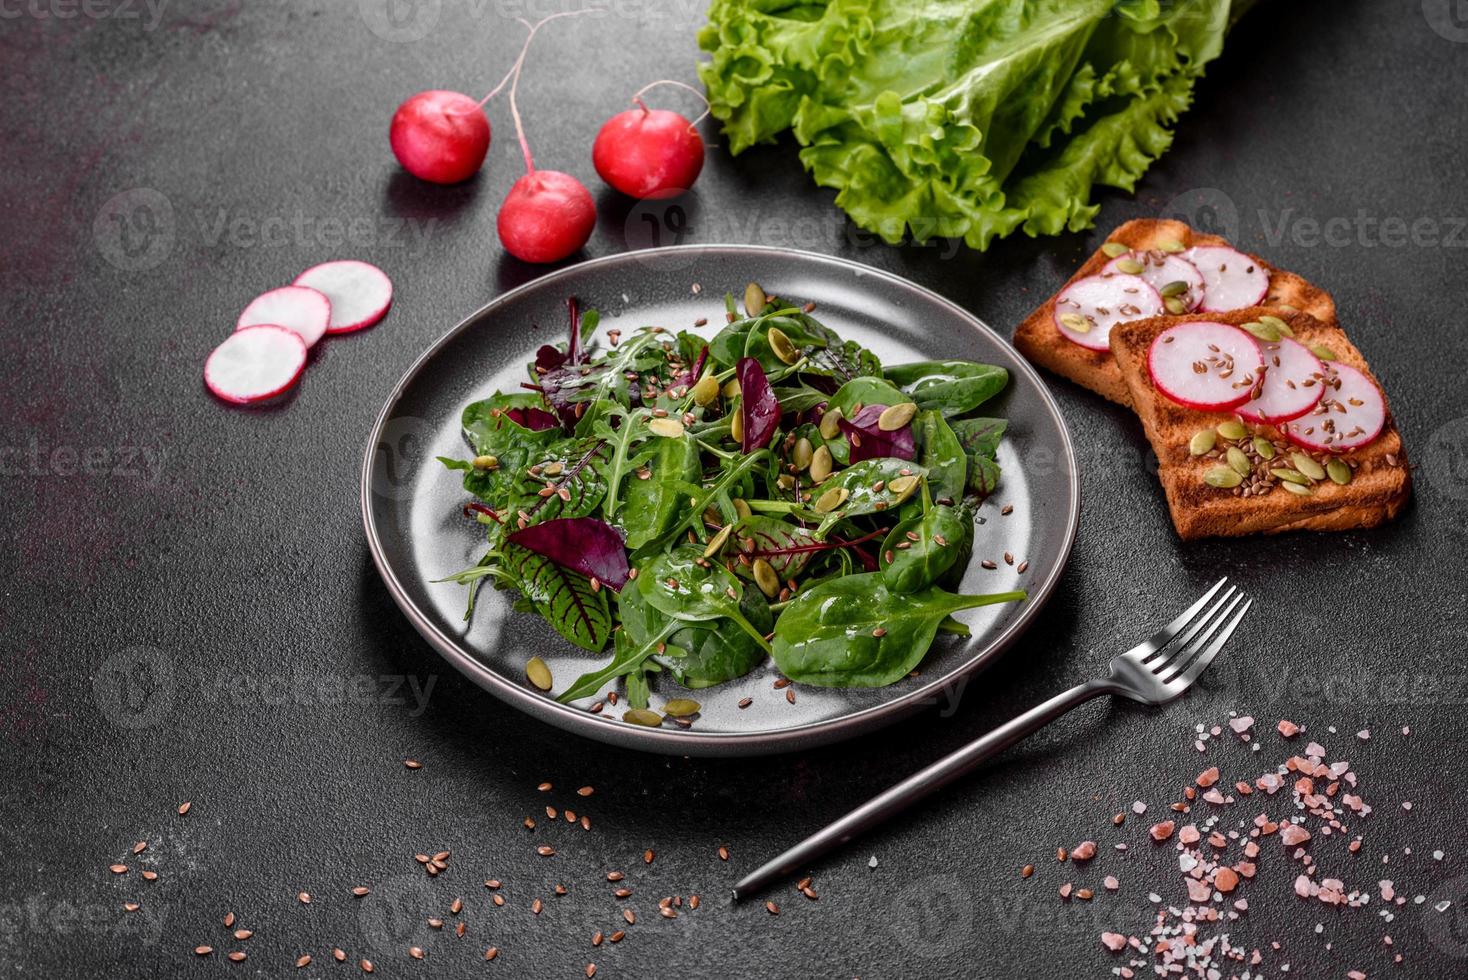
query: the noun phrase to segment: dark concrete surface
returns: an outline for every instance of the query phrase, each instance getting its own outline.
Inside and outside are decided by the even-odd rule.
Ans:
[[[580,740],[517,714],[447,669],[394,608],[362,544],[357,468],[370,419],[416,354],[470,310],[537,273],[500,253],[494,210],[520,169],[505,105],[490,109],[496,137],[485,172],[460,188],[430,188],[398,171],[385,139],[393,106],[420,88],[489,89],[519,45],[518,2],[424,1],[390,23],[381,3],[198,0],[85,7],[42,0],[0,4],[0,357],[4,357],[0,572],[0,976],[346,975],[329,948],[374,960],[380,976],[580,976],[591,961],[602,976],[1106,977],[1120,961],[1097,943],[1103,929],[1146,935],[1155,905],[1187,902],[1172,848],[1150,846],[1143,831],[1206,764],[1220,765],[1227,783],[1261,774],[1295,750],[1272,731],[1285,716],[1355,767],[1372,816],[1346,821],[1362,850],[1316,834],[1320,872],[1371,894],[1366,908],[1337,909],[1293,897],[1298,864],[1270,840],[1231,941],[1265,950],[1264,977],[1461,977],[1468,973],[1468,824],[1461,771],[1468,693],[1464,504],[1468,497],[1468,411],[1463,408],[1468,22],[1450,0],[1261,3],[1233,34],[1166,155],[1132,195],[1106,194],[1100,227],[1161,211],[1193,218],[1332,290],[1345,324],[1385,383],[1417,471],[1417,498],[1397,523],[1373,532],[1179,544],[1132,418],[1083,391],[1055,383],[1082,457],[1083,521],[1073,562],[1041,625],[951,711],[820,752],[740,763],[636,755]],[[779,889],[780,916],[724,898],[735,877],[827,819],[1026,706],[1084,678],[1221,571],[1260,596],[1259,608],[1203,688],[1162,712],[1118,704],[1085,708],[906,818],[815,869],[819,902]],[[869,245],[803,176],[790,144],[730,157],[713,149],[680,240],[762,242],[840,254],[906,275],[959,301],[1005,333],[1097,243],[1095,234],[1000,242],[987,254]],[[588,152],[595,127],[646,80],[692,77],[701,3],[650,1],[549,29],[528,64],[522,104],[540,165],[570,170],[598,189]],[[336,255],[371,259],[395,279],[397,304],[380,327],[323,344],[294,396],[264,411],[230,410],[202,390],[200,364],[252,295]],[[642,215],[605,193],[590,256],[647,243]],[[1225,723],[1231,711],[1259,718],[1259,754],[1225,733],[1199,754],[1193,726]],[[1088,903],[1058,899],[1063,881],[1094,886],[1109,873],[1123,886]],[[1052,851],[1090,837],[1101,845],[1089,868],[1056,864]],[[700,893],[703,907],[667,921],[656,914],[657,896]],[[1291,805],[1258,796],[1225,809],[1227,825]],[[591,815],[592,831],[546,825],[546,802]],[[638,912],[623,943],[592,948],[592,932],[618,929],[623,904]],[[450,849],[447,872],[430,881],[412,856]],[[604,873],[624,869],[635,895],[617,902]],[[1409,897],[1387,921],[1377,880]],[[467,936],[455,939],[447,905],[462,894]],[[255,937],[234,942],[220,920],[231,909]],[[1108,819],[1137,799],[1151,808],[1118,829]],[[488,877],[504,880],[505,907],[491,906]]]

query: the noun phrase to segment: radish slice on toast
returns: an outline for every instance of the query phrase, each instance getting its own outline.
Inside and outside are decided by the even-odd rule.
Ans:
[[[1278,424],[1298,418],[1316,406],[1321,400],[1324,390],[1325,367],[1308,348],[1294,340],[1283,337],[1280,341],[1262,344],[1265,365],[1262,383],[1255,387],[1254,396],[1237,408],[1237,413],[1246,420],[1258,423]]]
[[[1159,251],[1140,251],[1120,256],[1114,259],[1104,267],[1101,274],[1126,274],[1128,269],[1135,269],[1138,262],[1141,266],[1141,271],[1134,274],[1143,279],[1161,294],[1165,291],[1177,297],[1187,311],[1196,310],[1203,297],[1205,289],[1204,277],[1191,262],[1179,255],[1163,253]],[[1181,283],[1183,288],[1181,293],[1172,292],[1180,288],[1174,283]]]
[[[1167,329],[1155,338],[1148,352],[1148,372],[1156,387],[1170,399],[1186,407],[1204,410],[1225,410],[1233,408],[1249,400],[1265,363],[1259,345],[1249,334],[1231,325],[1210,321],[1191,321]]]
[[[1386,422],[1386,407],[1384,397],[1375,382],[1364,373],[1348,365],[1330,362],[1325,365],[1324,394],[1319,403],[1308,413],[1281,426],[1290,440],[1306,448],[1331,452],[1342,452],[1370,444],[1381,432]]]
[[[1157,290],[1139,276],[1118,273],[1091,276],[1080,279],[1068,286],[1057,296],[1054,306],[1053,318],[1058,330],[1068,339],[1092,350],[1109,351],[1108,337],[1113,326],[1118,323],[1160,315],[1165,307]]]
[[[299,335],[285,327],[274,325],[256,325],[237,330],[210,354],[204,367],[204,381],[213,394],[226,401],[242,404],[269,399],[286,391],[298,380],[306,362],[308,347]]]
[[[1197,268],[1204,280],[1204,290],[1200,310],[1210,312],[1224,312],[1258,305],[1266,296],[1269,284],[1269,274],[1256,260],[1234,249],[1224,246],[1196,246],[1182,255]]]
[[[337,260],[320,264],[305,271],[294,281],[294,285],[313,288],[324,294],[330,302],[331,318],[326,332],[332,334],[351,332],[373,325],[381,319],[391,304],[393,287],[386,274],[371,264],[354,260]]]
[[[326,296],[317,290],[303,286],[287,286],[271,290],[257,297],[249,303],[239,316],[236,329],[262,325],[274,325],[283,327],[299,335],[308,347],[313,346],[327,331],[333,308]]]

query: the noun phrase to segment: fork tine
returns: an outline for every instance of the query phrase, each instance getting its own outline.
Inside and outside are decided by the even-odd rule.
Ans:
[[[1160,646],[1164,645],[1186,626],[1229,579],[1225,576],[1220,579],[1186,610],[1151,637],[1153,642]]]
[[[1183,673],[1167,683],[1171,685],[1180,685],[1181,689],[1185,689],[1195,681],[1211,663],[1231,636],[1252,605],[1252,599],[1247,599],[1238,610],[1232,619]]]
[[[1168,663],[1175,661],[1179,653],[1218,612],[1237,591],[1236,587],[1230,585],[1212,604],[1192,621],[1179,636],[1174,636],[1160,643],[1157,649],[1150,655],[1142,660],[1143,665],[1152,662],[1151,670],[1154,674],[1159,673],[1167,667]],[[1217,588],[1216,585],[1205,597],[1205,599],[1213,595]],[[1172,650],[1164,652],[1168,646],[1173,646]],[[1195,603],[1194,609],[1198,608],[1202,603]],[[1155,659],[1162,654],[1162,660]],[[1221,579],[1218,586],[1224,584]]]
[[[1235,609],[1247,597],[1240,591],[1226,606],[1216,611],[1205,631],[1175,656],[1164,671],[1158,671],[1159,676],[1165,673],[1165,677],[1160,678],[1165,685],[1169,685],[1185,672],[1194,661],[1196,657],[1223,626]]]

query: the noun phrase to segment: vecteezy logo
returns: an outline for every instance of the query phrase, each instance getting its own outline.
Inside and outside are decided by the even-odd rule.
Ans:
[[[1468,417],[1462,417],[1448,422],[1433,433],[1425,448],[1421,461],[1425,481],[1432,490],[1454,500],[1468,499]]]
[[[1457,43],[1468,43],[1468,0],[1423,0],[1423,15],[1429,26],[1435,33],[1447,40]]]
[[[366,942],[380,954],[398,953],[410,945],[428,946],[428,929],[424,910],[433,907],[434,897],[426,876],[420,874],[403,874],[374,886],[372,892],[363,900],[358,913],[359,928]]]
[[[101,666],[93,679],[93,697],[104,716],[117,727],[129,730],[138,730],[154,726],[170,712],[174,704],[176,684],[172,658],[162,651],[151,647],[129,647],[110,656]]]
[[[1183,221],[1199,232],[1220,236],[1232,242],[1238,238],[1240,227],[1239,211],[1231,197],[1218,188],[1196,188],[1173,197],[1159,212],[1158,217]]]
[[[412,495],[416,478],[422,467],[431,460],[430,451],[433,431],[424,419],[409,416],[391,418],[384,426],[376,447],[371,484],[374,494],[389,500],[406,500]]]
[[[694,229],[693,217],[697,209],[696,196],[691,192],[684,192],[676,196],[639,201],[629,209],[624,226],[624,235],[628,249],[632,250],[639,263],[658,271],[674,271],[685,268],[694,262],[695,256],[685,251],[648,253],[647,250],[684,244],[692,236]]]
[[[442,12],[442,0],[359,0],[359,13],[367,27],[377,36],[392,43],[409,43],[422,40],[437,26]]]
[[[157,268],[172,251],[176,235],[174,211],[171,202],[165,195],[151,188],[141,187],[121,192],[107,201],[99,211],[94,221],[94,239],[105,260],[122,271],[139,272]]]
[[[943,958],[962,949],[970,940],[973,929],[973,900],[966,887],[956,875],[943,874],[913,882],[899,892],[889,911],[886,921],[893,935],[906,951],[916,956],[927,959]]]

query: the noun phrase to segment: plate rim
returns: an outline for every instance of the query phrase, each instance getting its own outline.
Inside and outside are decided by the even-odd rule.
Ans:
[[[1047,604],[1069,562],[1080,526],[1080,484],[1071,432],[1048,385],[1014,345],[977,316],[933,290],[897,274],[847,258],[788,247],[731,243],[698,243],[627,251],[591,258],[536,277],[493,298],[469,314],[423,350],[394,385],[368,432],[361,470],[359,494],[367,545],[375,566],[399,610],[441,656],[480,687],[524,713],[567,731],[605,743],[671,755],[726,756],[770,755],[826,745],[877,730],[917,712],[939,688],[986,669],[1016,643]],[[1063,456],[1060,467],[1068,482],[1069,502],[1060,554],[1037,586],[1032,589],[1018,618],[965,663],[892,700],[848,714],[778,730],[705,733],[619,725],[527,689],[500,675],[439,629],[410,596],[385,556],[373,509],[372,470],[382,433],[408,386],[440,350],[494,309],[511,303],[525,293],[583,273],[585,269],[646,261],[663,253],[759,253],[835,265],[922,296],[1012,350],[1020,370],[1032,384],[1060,433]]]

